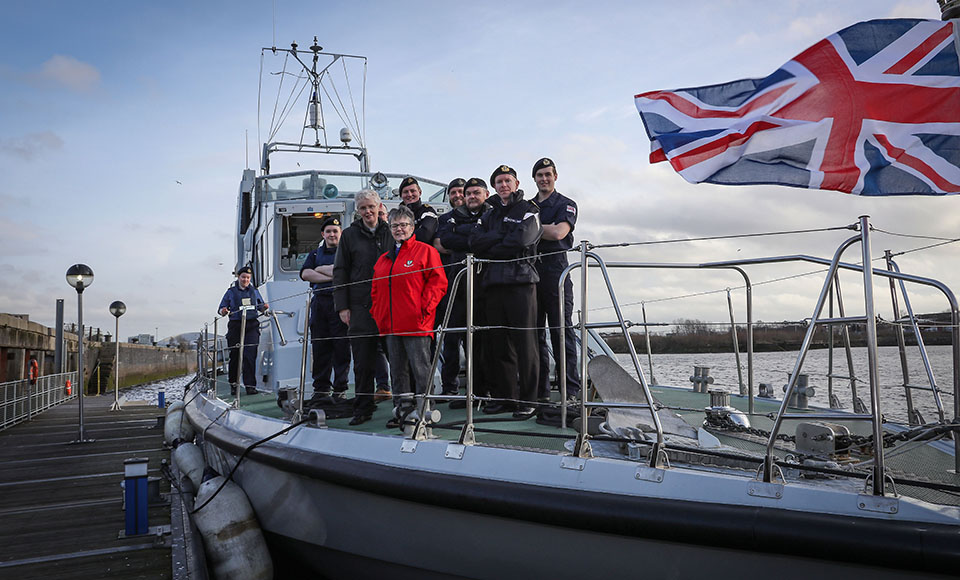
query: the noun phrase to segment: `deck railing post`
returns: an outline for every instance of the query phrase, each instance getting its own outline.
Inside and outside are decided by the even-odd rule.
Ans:
[[[874,456],[873,478],[872,485],[874,495],[884,496],[884,473],[883,428],[881,424],[876,322],[873,288],[873,272],[871,252],[871,242],[869,232],[870,227],[869,216],[863,215],[860,220],[865,309],[868,356],[869,380],[871,399],[871,412],[873,416]]]
[[[466,277],[466,376],[467,380],[466,397],[466,420],[459,438],[459,443],[465,445],[472,445],[475,441],[473,420],[474,390],[474,304],[475,298],[474,255],[467,253],[465,265]]]
[[[301,354],[299,382],[298,401],[298,410],[294,421],[299,421],[303,416],[304,401],[305,395],[306,364],[310,343],[310,307],[312,295],[312,291],[307,293],[305,308],[302,349]],[[239,387],[237,392],[239,393]]]

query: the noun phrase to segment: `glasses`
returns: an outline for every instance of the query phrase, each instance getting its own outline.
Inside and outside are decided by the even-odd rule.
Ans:
[[[414,224],[403,222],[405,223],[394,223],[390,225],[391,229],[396,230],[412,228]]]

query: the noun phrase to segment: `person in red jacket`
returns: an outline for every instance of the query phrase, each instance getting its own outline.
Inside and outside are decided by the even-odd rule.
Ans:
[[[413,239],[415,219],[413,212],[408,207],[400,206],[389,213],[389,223],[395,246],[380,257],[374,267],[371,313],[381,335],[387,336],[387,346],[396,412],[387,427],[399,427],[401,422],[395,417],[401,417],[415,405],[411,396],[411,372],[416,394],[428,393],[432,378],[429,374],[431,364],[430,345],[437,306],[446,291],[447,281],[439,255],[434,246]]]

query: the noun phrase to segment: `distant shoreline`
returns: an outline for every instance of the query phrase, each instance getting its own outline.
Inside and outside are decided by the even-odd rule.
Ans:
[[[676,332],[664,334],[650,334],[650,349],[653,354],[676,353],[728,353],[734,351],[733,338],[729,328],[725,331],[700,325],[695,331]],[[806,332],[806,326],[799,324],[774,326],[758,324],[754,329],[754,352],[799,351]],[[928,346],[951,344],[951,332],[948,326],[925,326],[920,328],[924,344]],[[897,346],[897,325],[882,323],[877,326],[877,337],[879,346]],[[602,333],[606,343],[617,353],[628,353],[625,339],[621,333]],[[849,332],[851,347],[866,347],[866,335],[862,327],[851,328]],[[828,348],[828,329],[818,328],[811,344],[812,349]],[[636,352],[647,352],[645,335],[641,332],[630,332]],[[739,349],[744,353],[747,347],[745,326],[737,325]],[[950,323],[945,314],[919,316],[925,321],[934,321],[939,324]],[[904,331],[905,345],[916,346],[916,340],[911,329],[907,326]],[[842,347],[844,343],[839,328],[834,331],[834,347]]]

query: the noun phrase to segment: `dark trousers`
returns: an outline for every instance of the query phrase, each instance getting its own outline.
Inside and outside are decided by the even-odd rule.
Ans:
[[[466,353],[466,332],[461,332],[445,333],[442,351],[441,380],[443,392],[447,394],[456,394],[459,389],[458,375],[460,368],[460,352],[461,344]],[[487,360],[483,352],[484,332],[475,332],[473,343],[473,368],[475,395],[486,397],[489,393],[483,361]],[[462,283],[455,299],[448,327],[455,328],[464,328],[466,324],[466,293]],[[476,293],[474,299],[474,326],[484,326],[484,312],[483,299]],[[441,315],[438,311],[437,318],[439,322]]]
[[[243,385],[251,387],[255,387],[257,383],[256,376],[256,361],[258,350],[260,334],[259,323],[258,319],[251,319],[246,322],[246,335],[243,341]],[[229,320],[226,337],[229,353],[228,375],[231,385],[236,385],[238,381],[238,372],[240,353],[241,320]]]
[[[429,336],[387,336],[386,340],[389,355],[393,392],[394,407],[408,408],[414,406],[415,400],[411,397],[401,395],[413,392],[419,395],[427,393],[433,384],[430,374],[431,361],[430,350],[431,340]],[[411,382],[415,388],[411,390]]]
[[[378,374],[379,361],[385,357],[379,349],[383,340],[378,335],[378,329],[368,309],[363,307],[351,307],[351,323],[348,331],[353,358],[353,366],[355,378],[355,388],[356,396],[354,406],[355,415],[371,414],[375,409],[376,405],[373,397],[374,391],[375,378]]]
[[[536,330],[536,284],[497,285],[484,289],[484,300],[485,324],[491,326],[504,326],[509,328],[484,331],[485,365],[492,395],[497,398],[516,399],[529,403],[536,401],[539,366]]]
[[[564,326],[566,362],[567,395],[578,395],[581,389],[576,334],[572,323],[573,301],[573,284],[569,277],[565,280],[563,296],[563,317],[560,316],[558,294],[559,278],[567,263],[558,264],[542,267],[539,272],[541,279],[537,286],[537,327],[542,328],[549,324],[549,337],[556,369],[560,367],[561,332],[560,325]],[[550,397],[550,354],[547,343],[547,333],[545,329],[538,331],[539,355],[539,363],[538,398],[545,399]],[[559,383],[559,369],[557,374]]]
[[[332,296],[328,294],[315,294],[311,306],[311,319],[310,328],[312,348],[312,371],[314,394],[328,394],[332,391],[342,393],[347,390],[349,369],[351,358],[349,341],[347,339],[347,327],[334,309]],[[331,372],[334,376],[331,383]]]
[[[465,344],[466,335],[462,332],[445,332],[443,338],[441,356],[442,361],[441,368],[441,378],[442,392],[446,394],[456,394],[459,387],[458,376],[460,368],[460,350],[461,344]],[[453,305],[447,327],[456,328],[466,327],[466,315],[465,292],[462,284],[453,300]],[[436,316],[437,325],[441,324],[445,312],[438,309]],[[451,297],[448,292],[441,304],[446,305]]]

